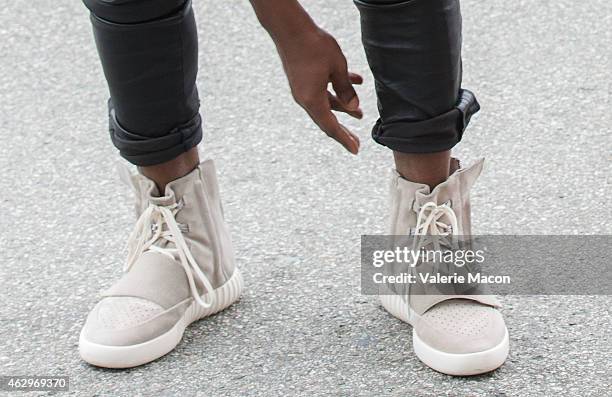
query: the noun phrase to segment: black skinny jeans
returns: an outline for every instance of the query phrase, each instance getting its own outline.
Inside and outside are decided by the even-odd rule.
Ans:
[[[96,44],[110,91],[109,110],[109,127],[112,140],[124,158],[136,165],[145,166],[166,162],[196,146],[203,138],[196,81],[197,69],[197,32],[190,0],[83,0],[90,11]],[[450,149],[459,142],[471,116],[480,109],[473,93],[461,88],[461,14],[458,0],[354,0],[361,14],[362,39],[367,58],[375,80],[380,118],[373,129],[372,136],[379,143],[399,152],[412,153],[430,153]]]

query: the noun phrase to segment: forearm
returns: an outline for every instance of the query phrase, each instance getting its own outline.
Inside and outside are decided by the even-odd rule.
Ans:
[[[250,0],[254,10],[261,24],[269,33],[275,43],[280,44],[289,40],[298,38],[306,34],[316,32],[318,28],[316,24],[300,4],[297,0]]]

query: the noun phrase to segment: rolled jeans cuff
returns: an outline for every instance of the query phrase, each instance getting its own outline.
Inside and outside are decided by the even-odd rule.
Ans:
[[[372,136],[375,141],[395,151],[407,153],[430,153],[448,150],[460,142],[472,116],[480,110],[480,106],[474,94],[470,90],[462,89],[459,93],[459,99],[456,105],[449,111],[432,118],[420,121],[397,121],[386,123],[379,119],[372,130]]]
[[[183,153],[188,151],[199,144],[202,139],[202,121],[199,113],[188,122],[174,128],[165,135],[157,137],[144,136],[128,131],[120,125],[116,117],[114,109],[109,105],[109,130],[112,142],[119,151],[121,156],[131,163],[138,166],[148,166],[160,164],[171,160]]]

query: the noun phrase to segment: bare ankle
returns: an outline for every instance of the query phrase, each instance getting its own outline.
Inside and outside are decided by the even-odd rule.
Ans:
[[[451,154],[450,150],[446,151],[433,153],[409,153],[393,152],[395,161],[396,168],[402,177],[412,182],[426,184],[432,189],[439,184],[447,180],[449,176]]]
[[[198,166],[199,162],[199,156],[197,148],[196,146],[188,151],[167,162],[151,166],[139,167],[140,173],[155,182],[159,190],[160,194],[164,195],[165,185],[188,174]]]

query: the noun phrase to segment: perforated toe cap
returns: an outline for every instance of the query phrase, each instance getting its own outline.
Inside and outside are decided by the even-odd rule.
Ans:
[[[505,339],[506,329],[503,317],[497,309],[472,300],[464,299],[452,299],[439,303],[425,313],[416,324],[415,330],[421,340],[432,348],[446,353],[459,354],[482,352],[498,346]]]
[[[110,330],[119,330],[131,328],[137,326],[146,322],[165,310],[160,305],[141,298],[131,297],[106,297],[98,303],[96,312],[97,316],[96,321],[102,328]]]
[[[187,306],[187,301],[168,310],[153,302],[138,297],[104,297],[91,311],[82,330],[82,335],[88,342],[111,346],[127,346],[146,342],[155,338],[170,330],[177,323]]]

